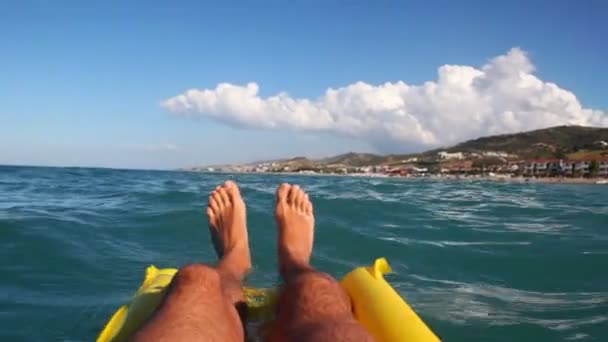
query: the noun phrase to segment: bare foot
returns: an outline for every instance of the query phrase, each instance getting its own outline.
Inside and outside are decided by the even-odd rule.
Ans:
[[[213,243],[221,259],[217,270],[227,272],[234,277],[241,280],[251,268],[251,260],[248,242],[248,235],[246,225],[246,208],[237,184],[231,181],[226,181],[222,186],[218,186],[209,198],[209,204],[207,211]]]
[[[297,185],[292,185],[284,183],[280,185],[277,191],[276,217],[278,228],[278,246],[280,269],[281,274],[284,275],[296,269],[308,268],[313,246],[314,234],[314,222],[313,207],[308,195]]]

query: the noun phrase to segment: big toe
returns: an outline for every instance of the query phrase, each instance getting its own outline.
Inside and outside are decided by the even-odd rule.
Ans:
[[[238,185],[235,182],[231,181],[226,181],[223,186],[228,197],[232,202],[242,199]]]

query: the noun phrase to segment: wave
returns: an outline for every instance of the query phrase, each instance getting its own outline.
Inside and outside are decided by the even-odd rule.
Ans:
[[[17,339],[28,339],[35,330],[37,340],[91,340],[110,313],[136,289],[148,264],[171,267],[193,262],[214,262],[216,258],[210,245],[204,209],[209,193],[227,178],[237,179],[248,206],[248,222],[255,270],[248,280],[252,286],[271,286],[277,284],[276,231],[272,217],[275,191],[280,181],[296,182],[311,193],[317,219],[313,264],[336,277],[385,255],[395,272],[386,277],[419,313],[429,321],[446,340],[508,340],[521,335],[540,340],[602,340],[608,316],[608,294],[604,285],[608,280],[603,273],[608,246],[606,187],[496,184],[491,182],[447,182],[430,180],[250,175],[218,175],[189,172],[158,172],[81,169],[0,168],[0,272],[6,275],[0,289],[0,340],[6,330]],[[74,314],[81,313],[83,319],[74,324]],[[19,324],[26,316],[30,325]],[[47,317],[56,317],[50,325]],[[54,327],[49,334],[44,327]]]
[[[530,324],[558,332],[576,332],[579,340],[589,335],[576,331],[590,325],[597,328],[608,322],[608,315],[601,313],[608,303],[608,292],[545,292],[529,291],[481,283],[467,283],[448,280],[435,279],[420,275],[410,275],[428,285],[409,290],[409,299],[416,303],[416,308],[427,315],[442,321],[446,321],[459,325],[468,325],[483,322],[491,326],[514,326],[522,324]],[[572,312],[588,312],[589,315],[577,318],[570,318]]]
[[[424,240],[401,237],[379,237],[380,240],[395,242],[406,245],[417,244],[422,244],[434,246],[439,247],[448,247],[453,246],[457,247],[472,246],[500,246],[529,245],[532,243],[529,241],[459,241],[437,240],[439,241],[431,240]]]

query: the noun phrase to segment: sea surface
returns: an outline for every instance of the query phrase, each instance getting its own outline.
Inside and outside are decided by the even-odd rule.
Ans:
[[[444,341],[608,341],[608,185],[514,184],[483,181],[452,181],[239,174],[240,175],[75,168],[0,167],[0,341],[93,341],[113,311],[130,298],[142,280],[146,266],[153,264],[162,267],[176,267],[195,262],[214,262],[216,258],[209,239],[205,209],[210,190],[228,178],[238,181],[248,207],[248,222],[254,269],[247,284],[263,287],[278,283],[273,211],[274,191],[279,182],[296,182],[309,192],[315,206],[317,226],[313,265],[338,277],[379,257],[386,257],[395,272],[387,278]]]

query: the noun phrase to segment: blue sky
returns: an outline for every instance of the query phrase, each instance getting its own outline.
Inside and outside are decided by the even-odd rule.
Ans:
[[[19,1],[0,4],[0,164],[70,165],[139,168],[169,168],[300,155],[323,156],[350,151],[396,152],[418,150],[490,133],[534,128],[555,123],[607,124],[608,54],[607,1],[581,1],[429,2],[297,1],[288,6],[279,1],[257,2],[150,1],[142,2]],[[462,75],[467,86],[478,87],[471,79],[482,75],[464,68],[468,66],[482,71],[488,87],[468,95],[466,111],[477,112],[482,99],[499,98],[499,102],[483,103],[483,117],[472,130],[470,118],[460,114],[457,101],[437,106],[435,98],[422,88],[426,82],[435,82],[452,94],[438,79],[438,68],[445,64],[463,67],[446,73]],[[526,74],[538,78],[527,89],[536,89],[532,95],[520,94],[516,99],[503,91],[508,81]],[[544,102],[549,95],[556,98],[528,112],[518,107],[519,99],[537,98]],[[191,89],[201,90],[182,99],[186,105],[167,105],[166,101]],[[255,81],[260,90],[250,97],[238,91]],[[341,88],[337,104],[328,100],[327,88]],[[263,103],[254,116],[244,104],[249,100]],[[573,93],[583,109],[565,109],[572,100],[566,93]],[[448,137],[437,125],[452,125],[458,133]],[[276,105],[266,98],[282,92],[289,94]],[[216,88],[223,83],[231,85],[235,92],[224,94]],[[491,76],[490,70],[509,70],[510,76]],[[204,102],[203,89],[208,91],[214,102]],[[441,116],[445,108],[455,108],[448,118]],[[515,118],[504,118],[505,112],[515,112]],[[390,81],[390,89],[376,88]],[[405,115],[410,119],[389,124]],[[559,92],[547,84],[556,83]]]

